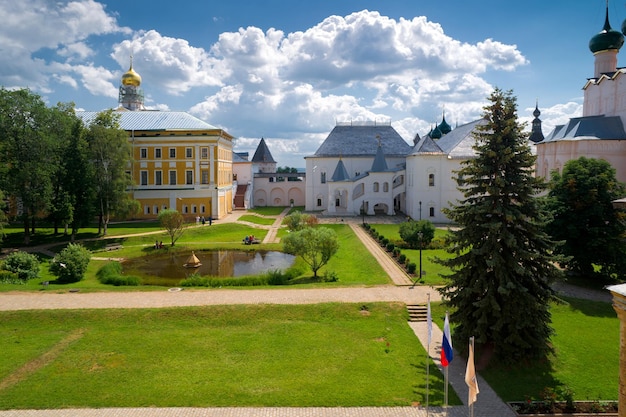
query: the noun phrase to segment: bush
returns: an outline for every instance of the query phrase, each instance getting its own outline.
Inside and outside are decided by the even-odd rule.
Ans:
[[[49,269],[51,273],[57,277],[60,283],[73,283],[82,280],[89,264],[91,256],[91,252],[82,245],[70,243],[53,259]]]
[[[26,280],[21,280],[16,273],[6,270],[0,270],[0,284],[26,284]]]
[[[393,256],[397,258],[398,257],[399,257],[401,252],[399,247],[394,247],[392,252]]]
[[[279,270],[271,270],[266,273],[267,279],[267,283],[270,285],[284,285],[288,283],[289,279],[292,279],[288,275]]]
[[[398,258],[398,262],[401,264],[404,264],[406,259],[406,255],[404,254],[400,254]]]
[[[8,255],[4,262],[2,269],[9,271],[17,275],[17,278],[23,281],[27,281],[38,277],[40,268],[40,263],[36,255],[21,251],[17,251]]]
[[[325,271],[323,276],[322,279],[323,282],[335,282],[339,281],[339,279],[336,273],[337,272],[331,271],[332,272],[326,271]]]
[[[96,274],[97,278],[101,283],[106,285],[123,286],[136,286],[141,285],[141,278],[134,276],[124,276],[122,271],[122,267],[121,263],[117,262],[110,262],[103,266]]]
[[[386,244],[386,250],[389,252],[393,252],[395,247],[394,243],[389,242],[389,243]]]
[[[408,263],[407,266],[407,271],[410,275],[411,274],[415,273],[417,267],[415,263]]]

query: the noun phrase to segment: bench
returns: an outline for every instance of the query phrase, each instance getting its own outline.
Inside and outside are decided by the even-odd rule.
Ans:
[[[108,251],[123,249],[123,245],[118,243],[114,244],[109,244],[105,246],[105,249]]]

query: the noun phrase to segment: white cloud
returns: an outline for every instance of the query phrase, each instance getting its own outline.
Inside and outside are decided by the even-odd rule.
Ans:
[[[33,0],[25,2],[19,1],[14,2],[8,1],[0,2],[0,16],[4,17],[0,30],[0,85],[11,86],[30,87],[43,92],[52,91],[49,85],[50,81],[60,81],[64,84],[73,84],[68,78],[74,70],[69,66],[65,66],[65,74],[58,72],[62,64],[84,59],[94,54],[87,41],[90,36],[117,33],[130,33],[130,29],[117,26],[116,18],[107,13],[103,5],[92,0],[60,1]],[[94,81],[90,80],[88,88],[91,92]]]

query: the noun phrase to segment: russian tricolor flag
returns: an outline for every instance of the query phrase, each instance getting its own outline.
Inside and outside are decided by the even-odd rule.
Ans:
[[[443,339],[442,343],[441,356],[441,365],[446,368],[453,359],[452,339],[451,339],[448,313],[446,313],[444,324]]]

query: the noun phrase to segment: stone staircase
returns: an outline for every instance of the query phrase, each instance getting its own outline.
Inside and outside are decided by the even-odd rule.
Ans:
[[[237,185],[236,195],[235,193],[234,201],[235,209],[240,210],[244,210],[245,208],[244,200],[245,198],[245,194],[248,186],[247,184]]]
[[[409,322],[423,322],[427,321],[427,305],[407,305],[407,309],[409,314]]]

